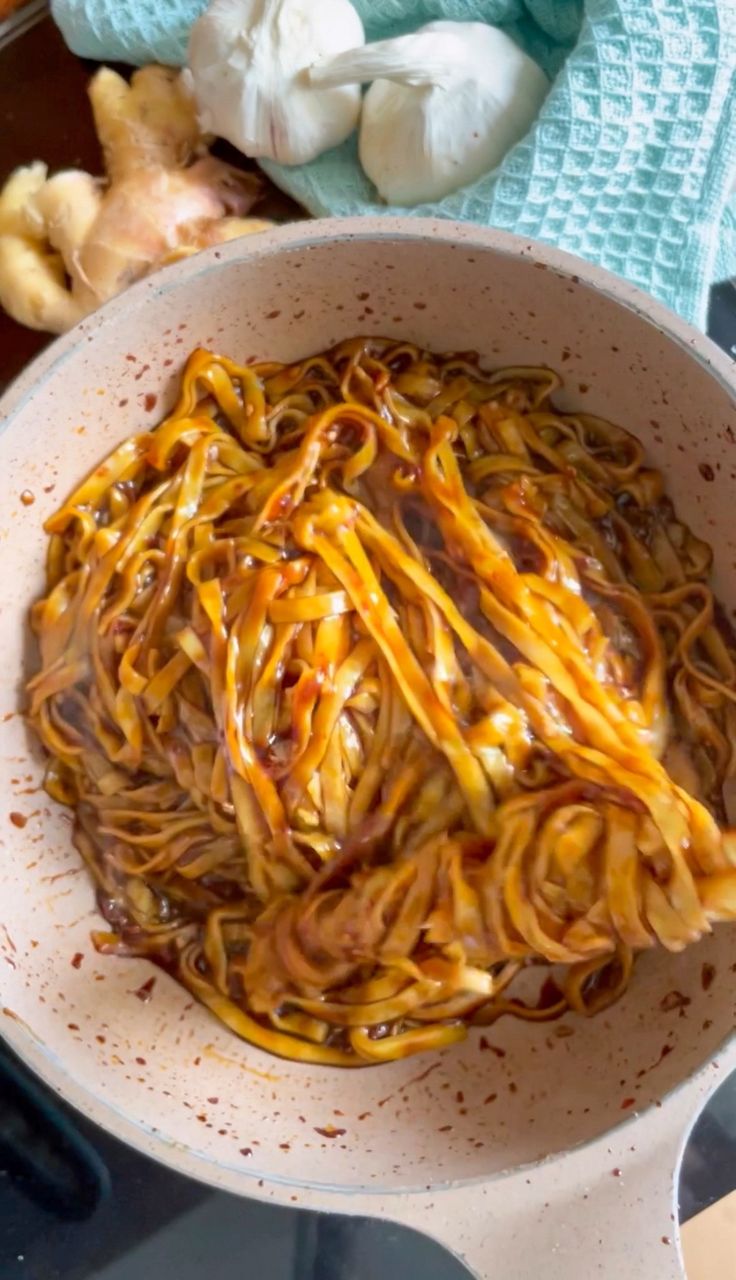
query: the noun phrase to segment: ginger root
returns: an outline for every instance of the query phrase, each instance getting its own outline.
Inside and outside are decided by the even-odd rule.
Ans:
[[[203,143],[193,100],[183,88],[180,77],[166,67],[153,65],[142,68],[134,74],[129,84],[117,73],[106,67],[100,68],[90,83],[88,91],[97,133],[104,155],[106,172],[112,184],[142,168],[155,167],[174,169],[186,167]]]
[[[88,89],[96,127],[105,158],[106,176],[103,180],[76,169],[49,176],[41,161],[14,171],[0,192],[0,305],[23,326],[61,333],[135,280],[168,263],[213,244],[264,229],[270,222],[245,216],[260,194],[260,180],[209,155],[191,102],[174,70],[152,65],[135,72],[130,84],[109,68],[100,68]]]

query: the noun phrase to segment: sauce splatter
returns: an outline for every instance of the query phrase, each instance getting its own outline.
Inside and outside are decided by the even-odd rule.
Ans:
[[[131,993],[144,1003],[148,1003],[151,999],[156,980],[155,976],[150,978],[145,982],[138,989]]]
[[[673,1051],[673,1045],[667,1043],[664,1044],[657,1060],[648,1067],[640,1069],[637,1073],[637,1078],[640,1078],[660,1065],[665,1058]]]
[[[28,817],[20,812],[14,811],[9,812],[9,820],[17,829],[23,829],[27,825]]]
[[[712,985],[716,975],[716,970],[715,966],[709,963],[703,963],[701,971],[701,983],[703,991],[708,991]]]
[[[481,1035],[479,1042],[479,1049],[490,1051],[500,1059],[506,1058],[506,1050],[489,1042],[485,1035]]]
[[[662,1012],[669,1012],[677,1009],[682,1011],[691,1004],[691,999],[680,992],[676,990],[672,990],[664,996],[660,1003],[660,1008]]]
[[[6,925],[3,922],[0,927],[5,937],[7,946],[12,953],[17,953],[17,949]]]
[[[83,961],[83,953],[77,951],[72,958],[71,963],[72,967],[78,970],[80,968]]]
[[[326,1138],[332,1139],[346,1135],[346,1129],[334,1126],[331,1123],[323,1127],[319,1127],[315,1126],[315,1132]]]
[[[26,489],[20,493],[20,501],[25,506],[33,505],[35,501],[35,495],[30,490]]]
[[[412,1086],[420,1083],[427,1079],[429,1075],[433,1073],[441,1065],[438,1061],[428,1067],[418,1075],[411,1078],[402,1086],[399,1092],[402,1093]]]

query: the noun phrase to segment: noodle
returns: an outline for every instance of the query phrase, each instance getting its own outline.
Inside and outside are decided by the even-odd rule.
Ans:
[[[676,952],[736,913],[736,843],[728,825],[728,795],[736,769],[736,653],[708,585],[711,551],[678,521],[638,442],[624,430],[589,414],[559,412],[551,400],[560,380],[548,369],[519,367],[484,374],[472,355],[433,356],[405,343],[358,338],[297,364],[240,366],[201,349],[189,357],[178,404],[157,430],[123,442],[49,520],[48,589],[31,613],[41,664],[29,687],[31,721],[48,752],[47,789],[75,810],[75,841],[95,881],[109,931],[95,935],[100,951],[146,956],[166,968],[240,1037],[287,1058],[352,1067],[446,1046],[505,1013],[543,1021],[567,1009],[590,1016],[622,995],[637,952],[658,944]],[[545,979],[537,1002],[521,999],[535,973]]]

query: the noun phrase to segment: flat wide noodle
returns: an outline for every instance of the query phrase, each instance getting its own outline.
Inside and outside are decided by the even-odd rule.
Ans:
[[[636,953],[657,943],[676,951],[736,912],[736,845],[727,825],[736,729],[734,645],[708,587],[711,551],[680,523],[634,437],[588,413],[560,413],[551,401],[560,379],[546,368],[512,368],[484,374],[471,354],[434,356],[403,343],[358,338],[298,364],[241,366],[201,349],[188,359],[178,405],[158,429],[122,443],[49,520],[48,593],[32,609],[41,667],[29,686],[31,721],[49,753],[47,789],[75,809],[75,841],[94,878],[111,931],[96,936],[100,950],[147,956],[166,967],[236,1033],[265,1049],[301,1060],[346,1066],[380,1062],[448,1044],[505,1013],[541,1021],[568,1009],[593,1014],[624,991]],[[540,999],[521,999],[535,971],[544,977]]]

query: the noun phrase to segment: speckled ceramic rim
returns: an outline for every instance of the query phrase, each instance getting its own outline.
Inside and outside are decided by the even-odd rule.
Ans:
[[[329,219],[288,225],[206,251],[136,285],[54,343],[31,363],[0,400],[0,432],[11,428],[14,416],[38,390],[59,372],[80,341],[94,329],[115,324],[121,315],[180,287],[184,282],[223,271],[233,262],[276,257],[282,252],[340,240],[414,242],[432,240],[491,250],[510,259],[526,259],[571,280],[585,284],[651,324],[695,358],[733,398],[736,391],[736,377],[732,363],[710,340],[632,285],[569,254],[511,234],[465,224],[424,219],[386,217],[382,219]],[[391,1203],[407,1193],[399,1189],[329,1187],[292,1179],[269,1179],[265,1187],[245,1171],[214,1162],[129,1120],[120,1110],[88,1091],[67,1074],[62,1062],[20,1024],[4,1025],[2,1034],[27,1065],[69,1103],[123,1141],[173,1169],[220,1188],[289,1204],[287,1192],[299,1185],[311,1192],[303,1207],[335,1211],[351,1211],[355,1197],[366,1197],[367,1201]],[[560,1154],[484,1178],[435,1185],[434,1189],[490,1183],[565,1159]],[[564,1154],[598,1146],[620,1130],[639,1123],[653,1108],[648,1108]],[[669,1092],[668,1098],[680,1093],[685,1085],[704,1084],[708,1063]],[[736,1040],[733,1032],[718,1049],[719,1054],[727,1053]]]

